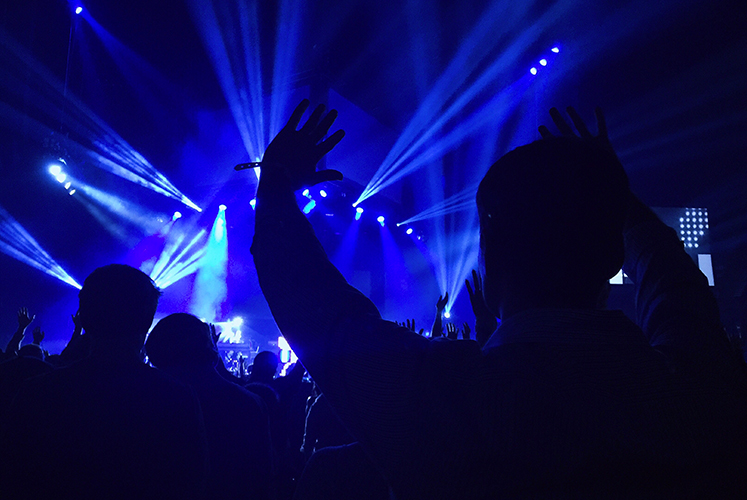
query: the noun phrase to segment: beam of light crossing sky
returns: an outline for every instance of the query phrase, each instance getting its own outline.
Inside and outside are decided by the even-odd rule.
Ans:
[[[16,43],[5,33],[0,32],[0,64],[5,70],[0,82],[2,99],[8,108],[13,108],[13,98],[19,101],[28,114],[19,112],[11,113],[6,109],[5,115],[14,119],[13,123],[5,123],[25,128],[29,119],[43,126],[32,125],[31,129],[38,132],[44,128],[54,130],[61,120],[69,132],[65,134],[57,134],[56,138],[69,149],[87,153],[93,159],[96,166],[164,195],[177,200],[198,211],[199,207],[180,191],[161,173],[99,117],[69,91],[65,92],[62,84],[24,49]]]
[[[401,222],[397,223],[397,226],[409,224],[414,222],[438,217],[442,217],[447,214],[458,212],[474,206],[477,188],[476,184],[448,198]]]
[[[0,207],[0,251],[6,254],[71,286],[81,290],[81,285],[66,272],[39,244],[4,208]]]
[[[485,36],[490,29],[497,29],[492,24],[500,20],[498,32],[506,28],[505,19],[482,16],[482,20],[468,37],[447,69],[422,104],[398,140],[356,202],[359,203],[400,178],[399,176],[392,180],[398,167],[415,154],[422,146],[435,137],[436,133],[498,82],[500,75],[513,66],[528,47],[570,7],[566,3],[561,2],[556,4],[535,21],[512,42],[464,91],[460,93],[446,109],[442,110],[444,102],[456,93],[459,85],[455,86],[453,92],[443,91],[440,84],[449,87],[449,83],[455,78],[449,72],[470,73],[461,65],[454,63],[464,57],[470,56],[473,51],[478,63],[495,47],[501,38],[494,33],[491,45],[485,47],[474,42]],[[498,3],[494,3],[489,9],[495,9]]]
[[[266,145],[263,107],[262,72],[260,57],[259,25],[257,9],[257,2],[239,2],[235,4],[235,9],[224,3],[198,0],[190,0],[189,5],[192,16],[201,36],[249,157],[253,159],[262,156]]]
[[[164,289],[179,280],[195,272],[199,266],[200,260],[204,255],[205,251],[204,247],[194,248],[198,243],[208,232],[203,229],[198,232],[190,241],[187,245],[183,247],[176,257],[172,258],[175,253],[179,249],[186,238],[184,234],[178,236],[175,242],[168,242],[153,269],[150,275],[159,288]],[[192,252],[188,257],[184,258],[190,250]]]

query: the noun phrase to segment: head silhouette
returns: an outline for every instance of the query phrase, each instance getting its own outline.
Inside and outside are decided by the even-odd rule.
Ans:
[[[176,372],[196,372],[206,369],[213,368],[218,361],[218,352],[213,342],[210,331],[209,326],[191,314],[181,313],[174,313],[160,320],[155,326],[148,337],[146,344],[146,351],[151,362],[160,369]]]
[[[493,165],[480,183],[477,196],[477,204],[480,222],[480,263],[484,279],[484,295],[489,308],[499,317],[504,318],[526,309],[548,307],[577,308],[597,307],[606,281],[619,271],[624,259],[622,230],[628,198],[627,177],[614,154],[580,139],[562,137],[538,141],[518,148],[506,154]]]
[[[157,308],[160,292],[151,279],[141,271],[127,265],[111,264],[94,270],[86,279],[79,295],[79,312],[81,323],[87,334],[92,334],[95,343],[116,344],[139,351],[142,347],[146,334],[151,325]]]
[[[274,353],[269,351],[262,351],[256,355],[253,361],[251,374],[249,378],[250,382],[268,383],[273,380],[279,364],[278,356]]]

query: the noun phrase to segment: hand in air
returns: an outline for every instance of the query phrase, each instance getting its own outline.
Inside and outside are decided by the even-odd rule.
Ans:
[[[457,327],[453,323],[449,323],[446,325],[447,337],[448,339],[452,340],[456,340],[458,339],[459,331]]]
[[[315,108],[306,122],[301,128],[297,129],[303,115],[311,103],[305,98],[295,109],[287,123],[272,141],[265,151],[262,161],[262,166],[268,170],[278,168],[283,170],[288,177],[294,190],[332,180],[342,180],[343,176],[338,170],[316,170],[316,164],[341,141],[345,134],[343,130],[338,130],[330,136],[324,139],[337,117],[337,111],[333,110],[325,115],[325,107],[321,104]]]
[[[35,327],[32,334],[32,339],[33,337],[32,343],[35,344],[40,345],[43,340],[46,334],[42,331],[40,327]]]
[[[439,296],[439,298],[436,305],[437,309],[437,311],[442,312],[445,308],[448,303],[449,297],[449,295],[447,291],[444,296]]]
[[[30,315],[27,308],[23,307],[18,310],[17,315],[19,330],[23,330],[28,327],[29,324],[35,319],[35,315]]]

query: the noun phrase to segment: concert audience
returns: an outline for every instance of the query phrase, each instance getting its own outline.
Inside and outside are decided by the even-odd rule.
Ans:
[[[21,347],[27,327],[36,319],[24,307],[17,312],[18,327],[0,358],[0,496],[6,498],[237,498],[293,499],[614,498],[747,498],[747,370],[739,352],[729,344],[705,278],[684,251],[678,238],[630,191],[628,178],[608,139],[603,115],[597,110],[598,134],[593,136],[575,110],[568,108],[573,128],[555,108],[549,113],[561,137],[540,126],[542,139],[507,153],[488,170],[476,192],[480,229],[480,266],[465,283],[475,318],[474,339],[469,325],[442,324],[449,294],[439,297],[430,339],[409,320],[400,325],[383,319],[372,302],[349,284],[329,260],[296,202],[294,190],[343,177],[338,171],[316,169],[317,164],[345,135],[341,130],[324,139],[338,115],[319,106],[297,130],[309,102],[304,100],[266,150],[257,198],[253,253],[261,287],[276,321],[300,360],[284,377],[276,377],[280,359],[271,351],[257,353],[248,376],[231,374],[218,357],[216,328],[182,312],[165,317],[146,338],[161,294],[145,273],[117,263],[97,269],[83,282],[73,335],[61,354],[49,356],[41,348],[44,332],[36,327],[32,342]],[[605,307],[609,279],[622,267],[636,285],[637,322]],[[322,392],[311,405],[312,384],[305,379],[306,368]],[[155,369],[143,362],[143,344]]]
[[[331,264],[295,200],[294,190],[343,177],[338,171],[316,170],[316,163],[344,137],[341,130],[324,139],[337,115],[319,106],[301,128],[297,129],[309,101],[303,101],[266,150],[257,198],[253,253],[261,287],[278,325],[343,422],[388,481],[397,498],[598,497],[640,497],[745,496],[747,378],[721,327],[715,302],[704,277],[684,251],[678,237],[629,191],[627,177],[609,143],[602,115],[598,112],[599,134],[593,137],[574,110],[568,109],[580,138],[554,108],[550,114],[563,137],[554,137],[542,126],[543,140],[510,151],[491,167],[478,188],[482,291],[488,310],[502,323],[481,350],[476,342],[433,342],[382,318],[370,300],[351,286]],[[628,320],[621,312],[601,309],[607,281],[622,267],[636,284],[638,325]]]
[[[125,265],[109,265],[96,270],[88,276],[79,295],[79,317],[91,344],[90,356],[70,366],[27,381],[16,396],[7,412],[0,438],[0,481],[4,498],[52,499],[66,498],[203,498],[207,469],[205,433],[199,404],[190,389],[166,374],[144,364],[140,355],[146,335],[154,317],[160,293],[149,277],[140,271]]]

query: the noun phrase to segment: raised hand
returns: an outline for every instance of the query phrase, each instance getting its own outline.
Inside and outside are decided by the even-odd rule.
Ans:
[[[32,343],[35,344],[40,345],[43,340],[46,334],[42,331],[40,327],[35,327],[32,334],[33,338],[33,339]]]
[[[559,110],[553,107],[549,111],[550,116],[561,135],[565,137],[574,137],[595,143],[598,146],[616,155],[614,150],[609,140],[607,127],[605,118],[601,108],[597,107],[594,111],[597,123],[597,136],[593,135],[589,130],[587,126],[576,110],[572,107],[567,107],[566,110],[576,130],[576,133],[571,126],[565,119]],[[545,139],[555,137],[544,124],[539,127],[539,132],[542,138]]]
[[[462,335],[462,339],[465,340],[470,340],[471,329],[468,323],[466,321],[463,325]]]
[[[456,326],[452,323],[447,323],[446,328],[447,334],[447,338],[451,340],[456,340],[458,337],[459,331]]]
[[[81,335],[83,329],[79,314],[79,312],[75,312],[77,313],[71,316],[74,326],[74,328],[73,337]]]
[[[338,130],[326,139],[324,139],[337,117],[337,111],[333,110],[324,115],[325,109],[324,105],[317,106],[303,126],[297,130],[302,117],[311,103],[305,98],[295,109],[287,123],[268,146],[263,156],[262,168],[283,170],[289,179],[294,190],[332,180],[342,180],[343,176],[339,171],[333,170],[316,171],[316,164],[341,141],[345,134],[343,130]]]
[[[482,281],[481,277],[476,270],[472,270],[472,284],[468,278],[465,281],[471,306],[476,318],[487,317],[493,317],[492,313],[490,312],[484,299]]]
[[[437,309],[437,311],[442,312],[443,312],[447,304],[448,304],[449,296],[448,292],[446,292],[444,296],[439,296],[439,298],[436,305]]]
[[[35,319],[35,315],[30,316],[27,308],[24,307],[19,309],[17,313],[18,323],[19,330],[25,330],[31,322]]]

